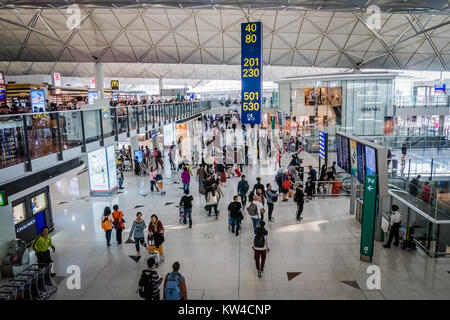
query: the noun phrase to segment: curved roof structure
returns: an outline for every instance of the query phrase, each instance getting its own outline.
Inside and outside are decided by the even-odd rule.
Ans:
[[[103,1],[89,1],[93,6],[81,6],[79,12],[68,6],[69,2],[57,1],[42,1],[42,7],[27,7],[31,2],[23,1],[3,1],[3,7],[0,11],[0,26],[2,33],[0,40],[0,61],[8,62],[19,61],[31,66],[28,72],[35,73],[41,62],[51,63],[55,66],[67,63],[84,63],[88,66],[96,62],[125,65],[135,63],[166,69],[155,73],[160,75],[180,68],[188,79],[189,69],[200,69],[194,65],[213,66],[217,69],[240,65],[240,23],[250,21],[263,21],[263,47],[264,65],[270,67],[361,68],[425,70],[442,71],[450,70],[450,22],[447,1],[411,1],[398,3],[390,1],[350,1],[270,1],[273,5],[283,9],[276,10],[269,8],[269,1],[203,1],[183,1],[175,3],[167,2],[161,7],[162,1],[134,1],[130,8],[120,8],[133,1],[116,1],[105,9]],[[374,15],[361,9],[366,3],[383,5],[378,29],[371,24]],[[313,3],[328,3],[322,8],[317,7],[313,11]],[[137,67],[146,77],[149,67]],[[334,10],[337,3],[342,5],[339,10]],[[122,74],[127,72],[130,68],[124,67]],[[228,9],[224,8],[224,2],[228,3]],[[189,67],[176,67],[182,64]],[[16,7],[9,6],[14,2]]]

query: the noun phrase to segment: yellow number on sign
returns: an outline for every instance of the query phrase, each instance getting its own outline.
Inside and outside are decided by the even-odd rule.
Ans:
[[[257,28],[257,25],[255,24],[247,24],[246,28],[244,29],[248,32],[255,32]]]
[[[259,66],[259,58],[244,58],[244,66],[248,66],[252,67],[256,65],[257,66]]]
[[[255,34],[247,34],[245,38],[245,42],[248,43],[252,43],[256,42],[257,37],[256,36]]]
[[[244,100],[255,100],[253,99],[259,100],[259,92],[244,92]]]
[[[259,69],[244,69],[243,72],[243,77],[259,77],[260,71],[259,73]]]

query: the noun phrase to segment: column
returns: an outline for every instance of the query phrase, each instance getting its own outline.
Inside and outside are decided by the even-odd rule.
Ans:
[[[16,237],[15,228],[12,217],[12,206],[10,202],[9,204],[0,208],[0,257],[4,258],[5,256],[11,240],[14,240]]]
[[[169,157],[169,151],[170,147],[164,147],[163,150],[161,150],[163,153],[164,171],[164,178],[167,179],[171,179],[171,169]]]
[[[104,82],[103,65],[100,63],[95,63],[95,87],[97,92],[98,90],[99,94],[99,99],[104,99]]]
[[[163,82],[163,79],[161,78],[159,78],[159,88],[160,96],[162,97]]]
[[[439,115],[439,125],[438,132],[439,136],[443,136],[444,134],[445,117],[444,115]]]
[[[130,137],[130,144],[132,152],[136,151],[134,150],[139,150],[139,144],[138,137],[137,135],[135,136]]]

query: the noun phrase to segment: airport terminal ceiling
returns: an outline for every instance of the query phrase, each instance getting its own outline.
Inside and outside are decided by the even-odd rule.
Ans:
[[[92,75],[94,62],[106,63],[111,70],[110,74],[125,77],[154,77],[210,79],[238,79],[240,60],[240,23],[248,21],[263,21],[263,55],[265,68],[271,76],[264,80],[275,80],[286,76],[300,74],[298,68],[381,69],[447,71],[450,65],[450,25],[448,1],[276,1],[117,1],[108,3],[100,1],[1,1],[0,6],[0,26],[2,33],[0,40],[0,64],[7,74],[26,74],[47,73],[53,70],[76,76]],[[368,25],[369,14],[364,8],[372,4],[378,5],[382,11],[379,30]],[[74,12],[67,12],[69,4],[81,4],[79,24],[75,23]],[[287,71],[279,71],[287,67]]]

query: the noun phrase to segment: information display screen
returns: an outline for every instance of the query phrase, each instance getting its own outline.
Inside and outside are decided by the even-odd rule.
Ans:
[[[139,163],[142,163],[143,161],[143,154],[142,150],[136,150],[135,149],[134,154],[135,159],[137,159]]]
[[[363,149],[364,151],[364,145],[357,143],[357,159],[358,175],[358,179],[360,183],[364,183],[365,179],[365,167],[364,154]]]
[[[242,123],[245,124],[261,124],[262,104],[261,106],[262,96],[262,23],[260,22],[241,23],[241,82],[242,88],[241,93],[242,107],[241,105]]]
[[[351,167],[350,174],[351,172],[352,176],[356,177],[358,176],[358,172],[357,153],[357,144],[355,140],[350,140],[350,161]]]
[[[341,145],[342,137],[338,134],[336,134],[335,139],[336,150],[337,156],[337,165],[342,168],[342,143]]]
[[[365,146],[365,154],[366,174],[369,175],[375,175],[377,174],[376,163],[376,151],[374,148],[367,146]]]
[[[342,167],[347,173],[351,173],[349,149],[349,139],[346,137],[342,136]]]
[[[109,191],[107,169],[106,152],[105,147],[91,152],[88,155],[88,163],[89,175],[91,191]]]

